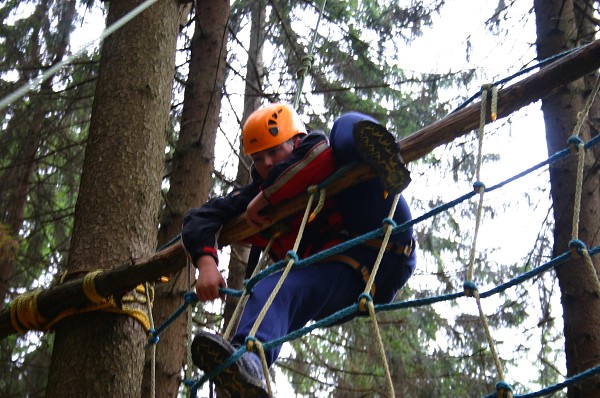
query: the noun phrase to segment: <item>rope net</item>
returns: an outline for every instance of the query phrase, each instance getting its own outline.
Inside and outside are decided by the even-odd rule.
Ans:
[[[380,228],[303,259],[299,258],[295,251],[302,236],[301,230],[294,248],[285,259],[265,267],[263,258],[252,277],[246,281],[244,290],[223,289],[223,293],[243,298],[238,303],[237,315],[255,285],[267,276],[277,272],[281,273],[280,282],[273,292],[274,296],[291,267],[303,267],[336,254],[374,238],[382,238],[382,249],[390,236],[431,218],[478,195],[478,208],[466,277],[462,290],[443,295],[385,304],[374,304],[370,294],[370,281],[366,285],[365,290],[357,299],[356,304],[343,309],[328,317],[272,341],[259,341],[253,336],[264,316],[259,316],[245,346],[241,346],[232,356],[210,372],[205,374],[198,381],[186,380],[193,397],[198,389],[240,358],[246,352],[257,351],[262,359],[265,376],[270,394],[272,390],[263,351],[294,340],[311,333],[317,329],[335,325],[358,314],[367,314],[370,318],[373,332],[372,336],[375,341],[387,382],[389,397],[395,396],[385,352],[384,344],[379,331],[376,313],[421,307],[465,297],[474,298],[496,368],[497,376],[496,391],[485,397],[537,397],[561,390],[575,383],[593,376],[600,372],[600,365],[593,367],[582,373],[536,392],[523,395],[514,395],[512,386],[507,382],[489,325],[482,304],[482,300],[504,292],[510,288],[523,283],[572,259],[582,256],[586,259],[586,264],[596,283],[597,289],[600,294],[600,284],[590,258],[600,252],[600,246],[589,249],[577,237],[580,197],[575,201],[574,234],[568,248],[564,253],[539,266],[481,293],[473,281],[477,234],[480,225],[484,194],[504,187],[508,184],[533,172],[558,161],[572,154],[578,157],[578,176],[575,182],[575,192],[581,192],[583,165],[586,150],[596,145],[600,139],[599,135],[585,143],[578,137],[579,131],[578,127],[564,149],[558,152],[539,163],[517,174],[488,188],[481,181],[481,158],[486,106],[482,106],[482,123],[478,132],[479,148],[476,177],[472,190],[447,203],[441,205],[410,221],[397,226],[391,219],[392,215],[383,220]],[[304,213],[303,225],[318,212],[318,205],[311,211],[317,192],[322,198],[329,184],[344,173],[346,169],[341,169],[322,183],[309,189],[310,198]],[[490,92],[492,97],[491,113],[495,113],[494,107],[496,92],[494,88],[484,86],[481,91],[482,103],[486,101]],[[195,294],[187,293],[183,308],[196,303]],[[376,259],[371,279],[375,277],[383,249]],[[597,94],[599,83],[597,83],[588,105]],[[150,330],[151,340],[161,332]],[[231,336],[232,331],[230,326],[224,334],[226,338]],[[580,121],[587,117],[587,112],[580,112]],[[268,303],[261,315],[268,309]]]

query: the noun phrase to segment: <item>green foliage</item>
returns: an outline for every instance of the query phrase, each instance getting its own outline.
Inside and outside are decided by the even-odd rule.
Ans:
[[[33,339],[25,340],[19,337],[11,336],[0,341],[0,358],[7,359],[0,362],[0,373],[4,375],[0,380],[0,395],[8,397],[44,397],[53,342],[53,335],[37,336],[41,340]]]
[[[89,58],[83,57],[74,64],[64,68],[53,77],[2,111],[3,123],[0,129],[0,144],[3,148],[0,157],[0,201],[3,221],[18,244],[16,256],[9,261],[2,261],[2,266],[11,269],[6,282],[9,292],[3,292],[2,300],[9,303],[16,294],[38,287],[46,287],[54,276],[63,270],[67,258],[92,101],[97,65],[97,54]],[[2,25],[0,32],[0,93],[3,97],[22,85],[32,81],[53,63],[61,60],[68,53],[68,45],[75,18],[70,13],[69,2],[52,1],[42,2],[16,2],[4,2],[0,10]],[[2,341],[0,362],[10,365],[3,374],[9,375],[0,384],[0,396],[43,396],[51,350],[52,334],[42,336],[12,337]]]

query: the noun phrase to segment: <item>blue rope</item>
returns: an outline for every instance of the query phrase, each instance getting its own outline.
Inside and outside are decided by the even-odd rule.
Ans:
[[[197,303],[198,299],[195,292],[186,292],[184,296],[184,302],[158,329],[149,329],[149,344],[156,344],[159,340],[159,336],[167,327],[173,323],[175,319],[181,315],[189,305]]]
[[[491,84],[491,86],[499,86],[505,83],[529,72],[535,69],[540,68],[552,62],[586,46],[581,46],[581,47],[570,49],[558,54],[556,54],[541,61],[536,64],[529,67],[523,69],[509,76]],[[483,90],[482,87],[478,92],[465,101],[459,106],[451,112],[451,114],[456,112],[461,109],[466,107],[470,103],[472,103],[475,99],[480,98]]]
[[[571,385],[573,385],[580,381],[587,379],[595,375],[600,373],[600,364],[594,367],[576,375],[566,379],[564,381],[540,390],[536,392],[519,395],[513,395],[514,398],[533,398],[546,396],[552,393],[557,392]],[[492,393],[482,398],[497,398],[497,393]]]

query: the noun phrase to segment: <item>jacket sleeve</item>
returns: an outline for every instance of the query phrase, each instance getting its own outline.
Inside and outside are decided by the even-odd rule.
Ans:
[[[336,167],[335,161],[331,147],[329,145],[327,137],[323,133],[313,132],[304,137],[300,143],[294,150],[289,158],[273,167],[267,179],[261,186],[262,191],[266,199],[273,205],[277,204],[284,200],[295,196],[305,191],[312,185],[317,184],[322,181],[334,172]]]
[[[195,267],[199,257],[203,255],[211,255],[218,263],[218,238],[223,225],[239,215],[245,212],[248,204],[259,192],[259,187],[257,183],[252,183],[242,188],[233,191],[226,196],[212,199],[207,202],[201,207],[190,210],[186,215],[183,222],[181,237],[184,249],[191,259]]]

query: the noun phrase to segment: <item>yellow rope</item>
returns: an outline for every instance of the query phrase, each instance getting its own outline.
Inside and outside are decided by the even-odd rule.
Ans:
[[[91,272],[90,272],[84,276],[82,284],[83,291],[86,297],[90,301],[95,304],[103,304],[109,301],[109,299],[105,297],[100,296],[96,289],[95,284],[95,279],[98,275],[102,273],[102,270],[96,270]]]
[[[483,200],[485,191],[485,187],[481,183],[481,171],[483,160],[483,145],[484,131],[486,123],[487,100],[489,85],[483,85],[482,89],[480,119],[480,126],[478,130],[478,153],[476,169],[476,184],[475,188],[479,194],[479,198],[475,224],[473,240],[470,252],[467,276],[467,281],[472,281],[474,273],[474,267],[476,251],[476,246],[483,213]],[[480,317],[496,367],[499,379],[504,381],[504,375],[498,354],[496,350],[494,341],[491,334],[490,327],[482,307],[478,291],[467,288],[464,295],[475,297]],[[497,116],[497,91],[492,86],[492,92],[491,119],[495,120]]]
[[[372,327],[379,354],[383,364],[388,390],[389,397],[395,397],[395,392],[393,386],[393,382],[391,377],[391,373],[389,367],[385,353],[385,350],[380,332],[377,321],[376,314],[373,302],[369,301],[367,306],[369,310],[369,313]]]
[[[574,209],[572,227],[572,239],[577,240],[578,236],[581,207],[581,202],[583,183],[583,178],[585,162],[585,152],[583,144],[581,142],[575,145],[571,145],[572,152],[577,152],[578,156],[577,172],[576,181],[574,203]],[[578,137],[582,127],[589,114],[590,109],[598,94],[600,87],[600,78],[598,78],[588,98],[583,110],[578,115],[578,119],[574,130],[573,135]],[[582,252],[586,266],[598,293],[600,293],[600,281],[590,256],[587,249],[583,248]],[[576,258],[580,255],[575,247],[571,250]]]
[[[393,231],[393,227],[390,225],[385,225],[385,232],[380,249],[377,256],[372,270],[368,280],[365,287],[364,292],[366,295],[370,292],[382,258],[385,252],[390,236]],[[390,219],[392,219],[394,214],[401,195],[397,194],[394,198],[388,217]]]
[[[226,340],[230,340],[233,332],[233,328],[238,322],[242,312],[249,298],[248,292],[244,289],[240,298],[233,313],[230,321],[223,335]],[[273,234],[273,235],[265,248],[257,265],[255,268],[251,277],[253,277],[261,271],[266,265],[268,261],[268,254],[271,248],[274,241],[279,234]]]
[[[477,304],[480,316],[480,318],[484,325],[484,330],[487,338],[489,346],[493,356],[499,379],[504,381],[504,375],[502,367],[500,361],[499,356],[496,351],[494,341],[491,334],[489,325],[487,321],[487,317],[483,311],[479,294],[476,289],[473,293],[473,297],[475,297]]]
[[[248,346],[252,348],[247,351],[252,352],[257,349],[261,361],[262,369],[264,377],[267,387],[269,397],[273,397],[272,389],[271,384],[270,375],[264,350],[262,343],[258,340],[248,340]]]
[[[257,331],[273,301],[290,271],[294,263],[294,259],[290,258],[278,282],[274,288],[270,296],[258,316],[250,332],[250,336],[255,336],[256,332]],[[309,213],[314,197],[314,191],[310,196],[307,205],[299,230],[296,240],[293,247],[293,251],[296,252],[299,246],[307,221]]]
[[[150,366],[151,370],[151,398],[154,398],[156,395],[156,344],[151,344],[151,362]],[[153,331],[155,326],[154,324],[150,294],[150,289],[149,284],[150,283],[146,282],[145,290],[148,315],[150,327]]]
[[[11,323],[15,331],[22,334],[29,330],[45,330],[43,326],[48,322],[39,312],[37,302],[38,296],[42,291],[41,289],[37,289],[31,292],[16,297],[10,309],[11,311]]]
[[[186,339],[187,343],[186,356],[186,360],[185,379],[187,380],[191,379],[192,375],[193,362],[191,352],[192,336],[193,330],[192,326],[193,314],[193,306],[189,305],[186,313],[187,319],[187,334]],[[192,266],[190,258],[186,256],[187,258],[187,269],[186,267],[187,272],[186,276],[187,280],[187,290],[188,292],[192,290],[192,284],[191,280],[192,270]]]
[[[496,121],[498,116],[497,112],[498,92],[498,87],[493,85],[492,90],[491,111],[491,119],[492,121]]]
[[[478,155],[476,165],[476,182],[481,182],[481,173],[483,145],[484,128],[486,123],[487,100],[488,92],[485,84],[482,89],[480,116],[480,126],[478,130]],[[479,201],[477,211],[474,233],[473,241],[470,252],[468,269],[467,280],[472,280],[474,272],[474,266],[476,250],[476,246],[482,215],[484,190],[479,188]]]
[[[323,187],[319,192],[319,196],[317,206],[316,206],[314,211],[310,214],[308,221],[309,223],[313,221],[318,213],[321,211],[324,205],[326,196],[326,191]],[[315,190],[314,188],[313,191]]]
[[[580,218],[581,204],[581,200],[583,180],[583,172],[585,160],[585,152],[583,149],[583,144],[581,143],[577,145],[578,157],[578,163],[577,170],[575,191],[574,202],[574,209],[572,225],[572,239],[578,239],[579,222]]]
[[[261,310],[250,331],[249,336],[254,337],[274,299],[290,271],[294,263],[294,259],[290,258],[287,263],[287,264],[278,281],[267,301]],[[308,220],[311,207],[314,200],[314,196],[316,191],[314,188],[309,188],[310,196],[303,217],[296,240],[293,247],[293,253],[297,252],[300,243]],[[254,343],[262,347],[261,343],[257,339],[251,340],[249,339],[247,344],[249,352],[253,349],[251,342]],[[261,361],[263,368],[263,370],[268,368],[264,353],[261,353]],[[270,383],[268,379],[268,370],[265,374],[265,378],[267,381],[269,390],[270,392]]]
[[[37,301],[39,296],[43,291],[39,289],[17,296],[10,308],[11,323],[15,331],[22,334],[30,330],[47,331],[60,321],[71,316],[96,311],[102,311],[130,316],[142,324],[146,331],[150,330],[150,322],[147,312],[132,307],[132,305],[140,303],[145,303],[147,300],[128,295],[125,300],[121,302],[121,306],[119,306],[113,297],[108,298],[100,296],[97,291],[95,285],[95,278],[103,271],[97,270],[86,274],[82,282],[82,288],[84,295],[92,304],[84,307],[67,309],[63,311],[53,318],[50,321],[40,314]],[[146,289],[142,286],[133,291],[138,294]]]
[[[365,305],[368,307],[371,323],[374,333],[379,355],[383,366],[386,377],[386,381],[390,398],[395,396],[392,379],[384,349],[380,331],[378,325],[372,299],[365,303],[366,298],[362,298],[359,302],[359,310],[364,311]],[[371,290],[383,256],[393,229],[393,227],[389,224],[385,226],[385,233],[377,256],[372,270],[363,292],[364,294],[368,294]],[[392,220],[401,195],[397,194],[394,198],[388,217],[388,218]]]

